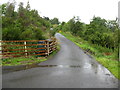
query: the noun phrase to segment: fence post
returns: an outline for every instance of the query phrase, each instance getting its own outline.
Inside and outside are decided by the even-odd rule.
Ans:
[[[47,50],[48,54],[47,54],[49,57],[49,50],[50,52],[49,47],[49,41],[47,41]]]
[[[55,45],[54,50],[58,49],[57,48],[57,43],[56,45],[57,42],[55,38],[54,45]]]
[[[52,46],[53,49],[51,50],[56,51],[54,49],[55,45],[54,40],[53,41],[53,48]]]
[[[2,59],[2,42],[1,41],[3,40],[0,40],[0,59]]]
[[[27,52],[26,48],[27,50],[26,44],[26,40],[24,43],[25,47],[23,48],[25,48],[25,52]],[[27,56],[27,53],[24,54]]]

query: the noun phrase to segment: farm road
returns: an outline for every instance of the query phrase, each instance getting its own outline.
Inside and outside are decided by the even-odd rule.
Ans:
[[[58,33],[55,35],[59,42],[61,46],[61,50],[52,58],[51,58],[48,60],[39,64],[41,67],[37,67],[29,69],[18,71],[6,73],[3,73],[3,88],[118,88],[118,79],[117,79],[104,67],[88,55],[84,53],[84,51],[74,44],[74,43],[67,39],[62,35]]]

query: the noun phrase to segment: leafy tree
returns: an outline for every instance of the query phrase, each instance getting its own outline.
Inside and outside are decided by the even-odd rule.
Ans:
[[[6,11],[7,3],[0,5],[0,11],[3,17],[6,13]]]
[[[23,4],[21,1],[20,3],[17,11],[14,10],[15,6],[15,3],[11,3],[3,4],[2,7],[4,8],[3,11],[2,20],[3,18],[2,26],[3,30],[2,37],[3,35],[3,40],[24,40],[22,39],[26,40],[41,39],[45,39],[49,36],[46,36],[45,34],[50,31],[49,30],[51,26],[50,22],[43,18],[39,15],[37,10],[31,10],[29,2],[28,2],[26,7],[24,9]]]
[[[7,8],[6,6],[6,11],[5,16],[9,17],[13,17],[14,15],[15,3],[8,3]],[[4,4],[3,3],[3,5],[4,5]]]
[[[60,23],[58,19],[59,18],[54,18],[50,20],[51,24],[60,24]]]
[[[45,17],[44,15],[44,19],[49,21],[50,20],[49,17]]]

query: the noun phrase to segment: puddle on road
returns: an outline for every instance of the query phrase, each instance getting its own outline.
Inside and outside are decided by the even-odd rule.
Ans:
[[[82,66],[78,65],[44,65],[32,64],[33,65],[29,65],[19,66],[15,66],[8,68],[10,67],[4,68],[3,67],[2,72],[5,73],[17,71],[29,69],[37,67],[54,67],[67,68],[80,68]]]
[[[104,73],[105,75],[110,76],[110,72],[105,68],[101,66],[94,63],[91,64],[87,63],[86,64],[81,66],[82,65],[46,65],[34,64],[30,65],[18,66],[12,66],[14,67],[10,66],[8,67],[3,67],[2,72],[4,75],[6,73],[18,71],[25,70],[38,67],[45,68],[50,68],[54,67],[63,68],[81,68],[79,69],[83,68],[85,72],[90,73],[91,73],[91,72],[96,74],[101,75]]]

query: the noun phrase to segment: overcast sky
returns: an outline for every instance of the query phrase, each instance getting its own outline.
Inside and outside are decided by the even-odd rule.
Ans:
[[[97,16],[101,16],[99,17],[104,18],[108,20],[115,20],[118,15],[118,3],[120,0],[29,0],[31,8],[34,9],[38,10],[38,11],[40,14],[40,16],[45,16],[50,18],[50,19],[55,17],[59,18],[60,21],[67,21],[73,17],[74,16],[79,16],[82,22],[89,23],[91,19],[92,19],[94,15]],[[24,2],[25,6],[27,4],[28,0],[14,0],[18,3],[17,4],[20,2]],[[0,0],[0,4],[10,1],[13,1],[11,0]]]

